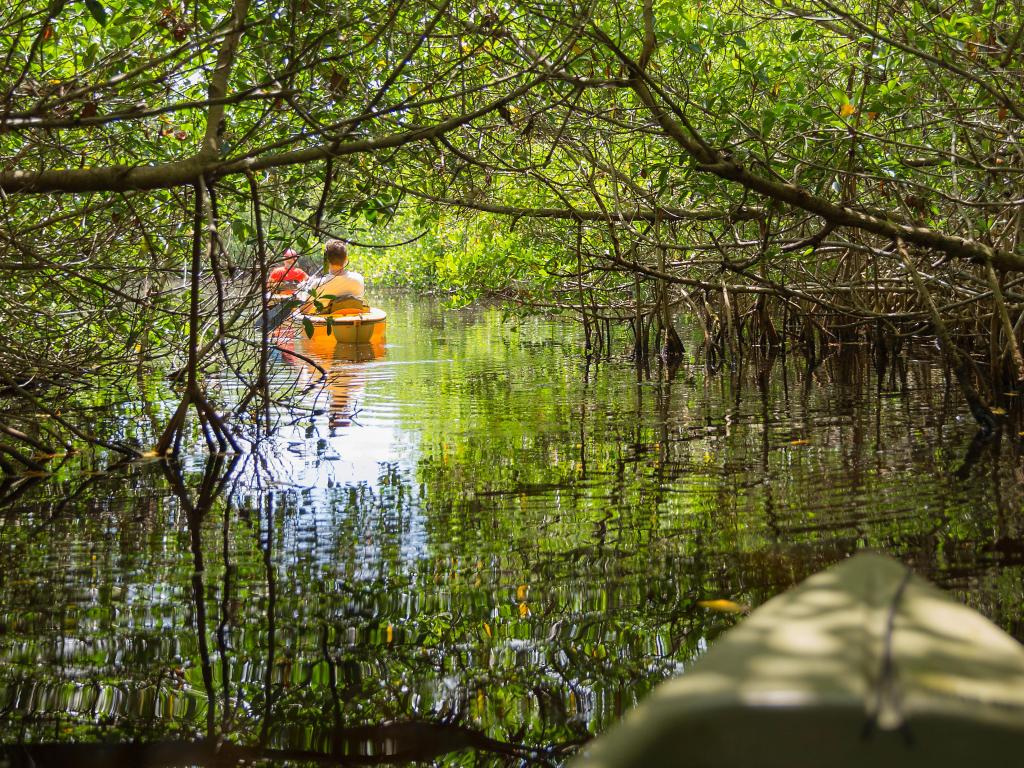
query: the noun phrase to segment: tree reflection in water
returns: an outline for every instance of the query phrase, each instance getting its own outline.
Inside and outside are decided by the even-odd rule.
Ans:
[[[483,763],[561,762],[579,741],[603,730],[659,681],[678,672],[736,618],[703,610],[698,601],[723,598],[755,606],[805,576],[865,546],[888,551],[949,588],[1021,637],[1020,568],[1024,560],[1019,440],[1008,433],[977,444],[964,462],[973,431],[937,370],[917,361],[886,375],[829,360],[814,369],[754,360],[711,377],[699,363],[685,363],[674,379],[655,369],[640,375],[616,361],[586,367],[556,323],[524,322],[510,331],[495,311],[446,314],[421,301],[389,311],[395,330],[384,358],[327,360],[347,376],[303,396],[301,410],[255,453],[232,460],[185,453],[180,466],[138,461],[107,467],[102,456],[74,455],[55,476],[10,478],[0,488],[0,719],[8,759],[19,764],[202,764],[245,761],[345,763],[408,759]],[[297,359],[276,366],[289,381],[299,372],[315,385],[321,374]],[[355,421],[332,429],[332,409]]]
[[[362,684],[379,685],[378,681],[364,680],[344,638],[326,615],[314,626],[284,621],[289,643],[282,645],[277,640],[278,614],[295,615],[294,592],[278,605],[277,583],[280,560],[275,555],[274,508],[269,504],[262,509],[232,509],[241,477],[260,484],[262,471],[258,457],[210,457],[198,479],[171,462],[158,463],[186,521],[191,557],[189,625],[173,627],[179,641],[195,650],[191,670],[179,669],[147,686],[142,680],[131,696],[118,697],[127,690],[117,683],[107,687],[97,681],[67,698],[67,685],[59,680],[17,693],[7,701],[17,706],[26,692],[42,712],[22,719],[24,742],[0,747],[0,753],[10,765],[130,765],[149,766],[245,764],[255,760],[311,762],[326,765],[356,765],[425,760],[467,749],[530,763],[547,764],[580,743],[580,738],[567,739],[564,743],[537,745],[493,738],[467,722],[466,713],[452,708],[441,717],[414,718],[371,725],[346,724],[346,706],[365,693]],[[231,524],[239,519],[261,553],[264,572],[261,616],[241,606]],[[63,743],[47,741],[48,720],[60,734],[61,707],[103,720],[101,701],[122,725],[111,730],[125,737],[122,741],[106,739],[101,743]],[[204,725],[191,739],[167,739],[168,720]],[[234,651],[239,639],[247,650],[262,641],[266,653],[261,660]],[[416,659],[406,659],[405,679],[419,665]],[[367,597],[366,591],[347,589],[348,600]],[[300,708],[302,726],[287,722]],[[299,649],[319,652],[319,658],[302,655]],[[184,710],[175,704],[181,697],[190,700]],[[212,555],[221,559],[215,567],[210,561]],[[395,642],[389,628],[386,644]],[[211,535],[219,527],[220,541]]]

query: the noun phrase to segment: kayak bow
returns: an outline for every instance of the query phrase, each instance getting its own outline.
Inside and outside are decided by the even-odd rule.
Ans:
[[[815,576],[763,605],[720,639],[678,679],[661,684],[649,698],[580,754],[575,768],[597,768],[683,766],[690,768],[855,768],[928,768],[1024,764],[1024,647],[972,609],[957,602],[892,559],[876,554],[861,554]]]

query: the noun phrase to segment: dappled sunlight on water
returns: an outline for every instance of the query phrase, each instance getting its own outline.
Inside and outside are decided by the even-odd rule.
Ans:
[[[684,364],[671,381],[656,370],[644,379],[622,360],[586,365],[571,326],[533,319],[503,326],[497,309],[446,311],[432,301],[391,296],[387,344],[375,349],[310,350],[294,333],[279,345],[316,361],[327,373],[285,351],[273,361],[278,385],[298,392],[298,408],[281,412],[279,432],[252,455],[209,463],[197,446],[177,470],[154,462],[123,465],[99,474],[68,471],[24,488],[0,509],[0,698],[5,742],[164,740],[184,764],[208,762],[218,738],[238,749],[223,759],[284,761],[316,753],[373,753],[465,763],[467,749],[496,762],[562,761],[585,737],[603,730],[661,679],[677,673],[738,617],[699,606],[698,601],[725,599],[754,607],[807,575],[863,547],[886,550],[966,599],[1020,638],[1024,583],[1019,438],[982,445],[976,463],[963,467],[974,432],[942,372],[919,360],[879,383],[870,368],[831,360],[809,374],[795,357],[761,377],[754,363],[709,377],[699,363]],[[137,753],[102,758],[146,762]]]

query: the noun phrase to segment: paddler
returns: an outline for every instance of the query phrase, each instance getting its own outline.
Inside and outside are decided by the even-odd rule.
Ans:
[[[352,304],[355,310],[355,304],[363,305],[364,279],[362,275],[347,268],[348,262],[347,247],[342,240],[332,239],[325,244],[325,258],[328,274],[314,280],[309,280],[301,287],[310,293],[311,302],[302,310],[308,314],[331,314],[338,304]]]
[[[282,255],[282,265],[275,268],[269,274],[267,287],[270,294],[289,296],[294,293],[301,283],[309,279],[308,274],[297,266],[298,255],[295,250],[287,248]]]

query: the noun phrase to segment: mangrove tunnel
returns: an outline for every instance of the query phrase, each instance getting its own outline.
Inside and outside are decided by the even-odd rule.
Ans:
[[[0,17],[0,765],[566,764],[664,680],[682,673],[752,608],[863,548],[891,554],[1018,638],[1024,640],[1024,241],[1024,6],[997,0],[944,4],[921,0],[641,0],[275,0],[10,0]]]

